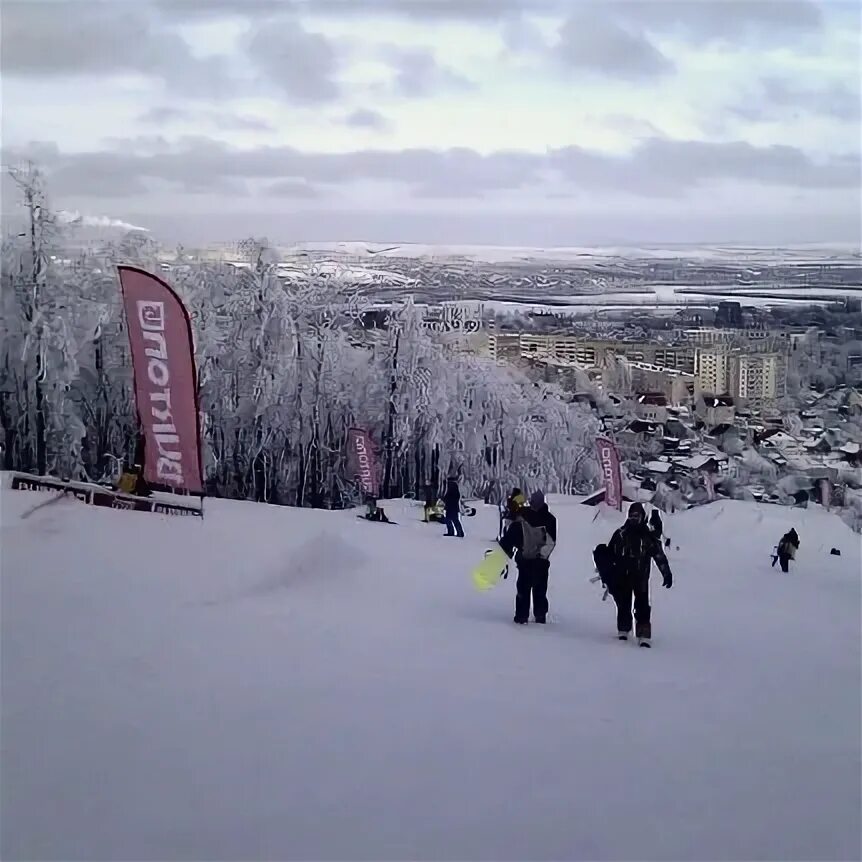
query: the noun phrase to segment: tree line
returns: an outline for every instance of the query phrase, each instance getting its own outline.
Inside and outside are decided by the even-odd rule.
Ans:
[[[449,475],[459,475],[465,493],[497,500],[510,486],[541,487],[548,492],[569,493],[591,489],[599,477],[592,450],[598,425],[588,408],[570,402],[561,388],[477,356],[453,352],[423,325],[423,313],[407,298],[393,304],[384,329],[367,329],[363,323],[364,304],[348,273],[318,272],[310,264],[300,277],[284,279],[277,270],[278,256],[263,240],[245,241],[248,267],[183,259],[165,275],[191,312],[195,339],[206,485],[209,495],[301,506],[338,507],[357,502],[357,489],[346,462],[347,431],[354,426],[366,428],[378,446],[383,497],[416,493],[426,482],[439,487]],[[25,217],[22,229],[3,238],[2,303],[0,307],[0,421],[4,468],[90,481],[112,481],[123,462],[134,462],[139,450],[129,348],[115,266],[125,262],[158,272],[157,245],[145,234],[133,231],[111,245],[75,247],[74,226],[60,225],[52,215],[41,174],[33,168],[13,175],[20,188]]]

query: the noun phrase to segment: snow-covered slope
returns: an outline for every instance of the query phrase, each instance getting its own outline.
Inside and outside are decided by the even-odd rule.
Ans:
[[[516,627],[511,623],[514,577],[487,594],[474,593],[468,573],[496,531],[491,509],[465,522],[467,539],[446,539],[405,502],[388,505],[399,526],[365,524],[349,512],[325,513],[212,501],[204,522],[93,509],[68,499],[21,518],[42,497],[2,492],[2,857],[12,859],[264,859],[852,859],[860,855],[860,538],[827,513],[727,502],[668,517],[674,590],[654,589],[654,650],[613,640],[613,608],[592,584],[591,548],[617,525],[620,517],[561,499],[551,501],[561,525],[551,578],[551,626]],[[800,532],[802,547],[789,575],[770,567],[769,550],[791,524]]]

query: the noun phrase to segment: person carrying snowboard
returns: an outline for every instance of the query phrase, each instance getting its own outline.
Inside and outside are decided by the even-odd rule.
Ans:
[[[445,522],[447,529],[447,536],[457,536],[463,539],[464,533],[460,518],[461,495],[456,477],[450,477],[447,482],[447,488],[443,498],[445,510]]]
[[[556,517],[549,511],[542,490],[531,494],[529,507],[520,507],[499,542],[501,547],[510,559],[514,558],[518,569],[514,622],[522,625],[528,622],[532,597],[533,616],[536,623],[545,625],[548,611],[547,595],[550,561],[550,556],[555,547],[557,531]]]
[[[796,552],[799,548],[800,540],[794,527],[789,531],[783,535],[776,548],[776,553],[773,558],[772,566],[775,566],[776,561],[780,562],[781,570],[786,573],[789,571],[789,564],[790,560],[795,559]]]
[[[632,602],[634,602],[635,633],[640,646],[649,647],[651,635],[651,612],[649,590],[650,564],[655,561],[663,577],[663,586],[670,589],[673,581],[672,572],[659,540],[655,538],[646,521],[646,515],[642,504],[635,502],[630,506],[625,524],[614,532],[608,547],[610,556],[609,575],[614,587],[610,592],[617,606],[617,630],[619,640],[627,640],[632,628]]]

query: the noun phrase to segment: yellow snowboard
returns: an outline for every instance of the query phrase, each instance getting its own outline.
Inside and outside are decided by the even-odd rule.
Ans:
[[[500,547],[488,552],[482,561],[473,569],[472,574],[473,583],[477,590],[482,591],[489,590],[497,584],[508,565],[509,559],[504,551]]]

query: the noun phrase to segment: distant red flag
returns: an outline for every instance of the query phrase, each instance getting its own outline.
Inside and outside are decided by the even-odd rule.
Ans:
[[[605,497],[605,502],[609,507],[622,510],[622,486],[619,457],[614,443],[606,438],[597,438],[596,443],[599,461],[601,466],[604,479],[606,492]]]
[[[200,438],[200,426],[192,329],[187,310],[173,289],[158,277],[135,267],[119,266],[118,270],[130,338],[137,410],[145,438],[144,478],[149,484],[169,486],[181,492],[203,493]]]
[[[348,434],[348,469],[352,477],[358,481],[364,493],[376,498],[379,492],[379,474],[376,450],[367,432],[360,428],[350,428]]]

